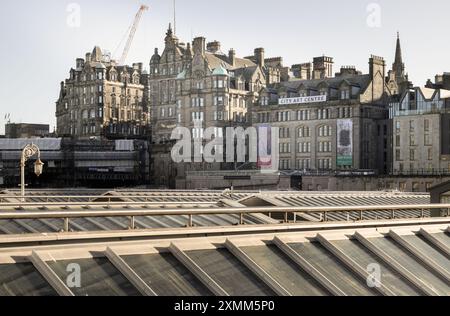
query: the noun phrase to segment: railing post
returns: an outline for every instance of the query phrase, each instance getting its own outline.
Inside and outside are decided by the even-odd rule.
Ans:
[[[363,210],[361,210],[359,211],[360,215],[359,218],[360,216],[360,221],[363,221]]]
[[[69,232],[69,218],[65,218],[64,221],[64,232]]]
[[[130,216],[130,228],[131,230],[135,230],[135,216]]]
[[[240,213],[240,225],[244,225],[244,214],[242,213]]]
[[[188,223],[188,227],[193,227],[193,215],[191,214],[190,213]]]
[[[391,219],[395,219],[395,210],[392,210],[391,213]]]
[[[324,222],[328,222],[328,213],[326,212],[324,212]]]
[[[285,212],[284,218],[284,222],[287,223],[288,223],[288,212]]]
[[[425,218],[425,210],[423,209],[421,209],[421,217],[422,219]]]

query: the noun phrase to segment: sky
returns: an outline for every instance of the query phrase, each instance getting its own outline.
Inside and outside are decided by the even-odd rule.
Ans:
[[[394,58],[396,35],[400,31],[404,61],[411,80],[418,86],[423,86],[428,78],[433,79],[436,74],[450,71],[450,42],[448,38],[448,13],[450,9],[450,0],[413,1],[409,0],[318,0],[176,0],[176,12],[177,35],[181,41],[187,42],[198,36],[205,36],[207,41],[220,40],[224,53],[233,47],[240,57],[252,55],[255,47],[265,47],[266,57],[282,56],[286,65],[312,61],[312,57],[325,55],[334,57],[334,72],[342,66],[354,65],[364,73],[368,73],[368,61],[371,54],[384,56],[390,69]],[[55,126],[55,104],[59,94],[60,82],[66,79],[77,58],[83,57],[97,45],[120,56],[125,42],[125,36],[141,3],[150,6],[150,10],[144,13],[126,63],[142,62],[147,66],[156,46],[163,50],[164,37],[169,23],[173,21],[173,0],[27,0],[21,1],[3,0],[0,11],[0,70],[0,133],[4,132],[5,114],[10,113],[12,122],[45,123]]]

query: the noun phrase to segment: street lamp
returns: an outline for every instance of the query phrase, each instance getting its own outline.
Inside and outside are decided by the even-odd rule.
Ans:
[[[43,170],[44,163],[40,160],[40,149],[34,144],[29,144],[24,147],[22,151],[20,164],[21,170],[21,190],[22,202],[25,202],[25,167],[26,163],[32,156],[37,155],[37,159],[34,165],[34,170],[35,174],[39,177],[42,174]]]

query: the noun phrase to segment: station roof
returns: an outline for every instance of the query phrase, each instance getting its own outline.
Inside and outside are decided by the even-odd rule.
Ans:
[[[134,235],[132,239],[126,240],[123,235],[115,236],[111,232],[108,240],[100,242],[100,235],[92,235],[89,241],[70,240],[62,238],[52,244],[41,244],[30,239],[17,244],[8,244],[7,237],[0,237],[0,295],[44,295],[109,296],[118,295],[197,296],[226,295],[239,296],[294,295],[321,296],[325,295],[346,296],[398,295],[402,296],[421,295],[450,296],[450,239],[448,219],[416,220],[373,222],[362,225],[351,223],[347,225],[323,224],[296,225],[275,230],[270,225],[256,235],[250,227],[210,228],[209,232],[196,228],[177,237],[180,230],[168,230],[165,235],[155,236]],[[66,283],[69,265],[80,267],[80,287],[70,287]]]
[[[259,225],[280,223],[286,220],[283,215],[266,213],[248,214],[242,217],[238,211],[219,214],[201,214],[190,217],[189,212],[207,210],[244,209],[254,207],[299,207],[310,208],[340,206],[346,207],[388,205],[426,205],[430,203],[429,195],[385,192],[276,192],[226,191],[174,191],[142,190],[33,190],[27,191],[25,203],[22,202],[19,190],[7,190],[0,192],[0,201],[3,211],[20,212],[58,211],[62,212],[109,211],[113,213],[131,210],[147,210],[146,216],[136,216],[132,225],[128,216],[107,216],[71,218],[69,230],[76,232],[109,231],[124,231],[134,225],[134,229],[151,229],[180,228],[192,225],[197,227],[232,226],[241,224],[250,225]],[[64,218],[39,218],[25,219],[0,219],[0,234],[14,235],[19,234],[37,234],[59,232],[64,229]],[[416,209],[396,210],[394,216],[392,210],[381,210],[364,214],[364,220],[430,217],[430,211]],[[359,211],[341,211],[327,213],[326,221],[354,221],[363,220]],[[292,222],[319,222],[324,220],[324,215],[319,212],[302,212],[286,219]],[[153,211],[176,210],[170,215],[152,215]]]

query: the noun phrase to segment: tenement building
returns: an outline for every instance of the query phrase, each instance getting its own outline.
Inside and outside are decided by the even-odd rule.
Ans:
[[[376,170],[383,171],[385,167],[385,154],[387,150],[387,115],[386,102],[390,92],[385,79],[385,62],[382,57],[371,56],[369,64],[369,74],[362,74],[353,67],[344,67],[335,76],[331,75],[332,58],[326,57],[314,61],[312,80],[292,80],[269,86],[261,93],[260,101],[253,109],[254,123],[258,126],[269,124],[280,128],[280,169],[305,171],[318,170],[326,171],[333,170]]]
[[[149,96],[152,112],[153,142],[153,148],[161,147],[165,149],[156,151],[152,157],[155,167],[155,180],[162,185],[166,182],[175,167],[177,177],[184,177],[186,172],[227,169],[226,164],[190,163],[173,165],[170,155],[170,146],[162,145],[170,141],[173,132],[176,127],[185,127],[189,129],[193,139],[203,138],[205,129],[211,127],[216,128],[215,137],[224,137],[224,128],[240,126],[245,127],[251,125],[251,112],[252,106],[259,98],[259,93],[266,85],[280,81],[282,70],[281,58],[277,59],[266,59],[264,49],[256,48],[254,56],[242,58],[238,57],[234,49],[230,49],[227,54],[223,53],[220,42],[216,41],[207,43],[204,37],[195,38],[192,43],[185,44],[180,41],[169,26],[165,39],[165,48],[161,55],[157,48],[151,59],[150,64],[149,86],[150,90]]]
[[[292,66],[288,80],[269,85],[261,91],[259,102],[253,106],[253,122],[255,126],[268,125],[280,127],[280,142],[279,146],[281,170],[306,172],[315,171],[341,171],[345,172],[363,170],[384,173],[389,169],[389,144],[388,105],[390,97],[409,87],[409,83],[402,57],[400,41],[398,37],[394,64],[387,75],[385,60],[377,56],[370,56],[368,73],[364,74],[352,66],[341,67],[340,71],[334,74],[333,69],[334,61],[332,57],[324,56],[314,58],[312,63],[305,63]]]
[[[393,164],[392,169],[394,174],[421,174],[425,175],[442,174],[450,174],[450,90],[426,88],[422,88],[416,87],[405,92],[390,104],[390,116],[393,126]]]
[[[99,47],[95,47],[92,53],[87,53],[85,59],[80,58],[76,60],[76,67],[71,69],[69,78],[62,82],[59,99],[56,104],[57,132],[58,136],[70,136],[78,138],[85,138],[105,136],[114,138],[142,136],[148,133],[149,123],[148,99],[145,90],[148,78],[145,74],[141,63],[135,63],[132,67],[119,65],[107,54],[103,54]]]

